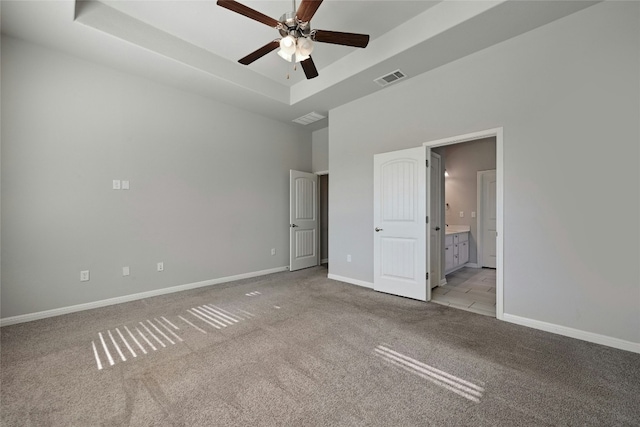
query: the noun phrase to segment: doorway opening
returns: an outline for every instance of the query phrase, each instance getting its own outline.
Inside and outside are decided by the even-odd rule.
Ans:
[[[329,255],[329,190],[329,176],[328,172],[318,172],[318,185],[319,189],[318,194],[319,230],[319,237],[318,241],[319,245],[318,251],[319,257],[319,265],[320,265],[328,269]]]
[[[429,193],[432,209],[429,227],[431,254],[431,264],[436,263],[438,268],[431,267],[432,302],[501,319],[503,314],[502,227],[502,128],[486,131],[425,143],[431,153],[432,178],[436,173],[440,179],[433,181]]]

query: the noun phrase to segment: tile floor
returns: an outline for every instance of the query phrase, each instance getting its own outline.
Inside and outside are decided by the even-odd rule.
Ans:
[[[483,269],[465,267],[446,276],[447,281],[446,285],[437,287],[432,290],[432,302],[493,317],[496,317],[496,269],[481,268]]]

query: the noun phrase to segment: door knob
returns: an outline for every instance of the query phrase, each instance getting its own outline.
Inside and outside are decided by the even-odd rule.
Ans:
[[[383,231],[383,229],[381,228],[376,227],[375,230],[376,232]]]
[[[296,224],[291,224],[292,229],[293,228],[298,227]]]
[[[439,231],[441,228],[438,226],[436,226],[435,229],[435,231]]]

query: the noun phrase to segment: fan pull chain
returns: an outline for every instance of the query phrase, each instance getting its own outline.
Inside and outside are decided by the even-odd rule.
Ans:
[[[297,63],[293,63],[293,71],[297,71]],[[286,76],[286,79],[290,79],[290,73],[288,72]]]

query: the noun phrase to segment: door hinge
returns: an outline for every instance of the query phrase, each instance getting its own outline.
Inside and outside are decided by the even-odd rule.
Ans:
[[[427,271],[426,276],[426,280],[430,279],[429,278],[429,274]]]
[[[426,167],[429,167],[429,161],[427,158],[426,163]]]
[[[428,225],[429,221],[429,216],[426,216],[426,222]]]

